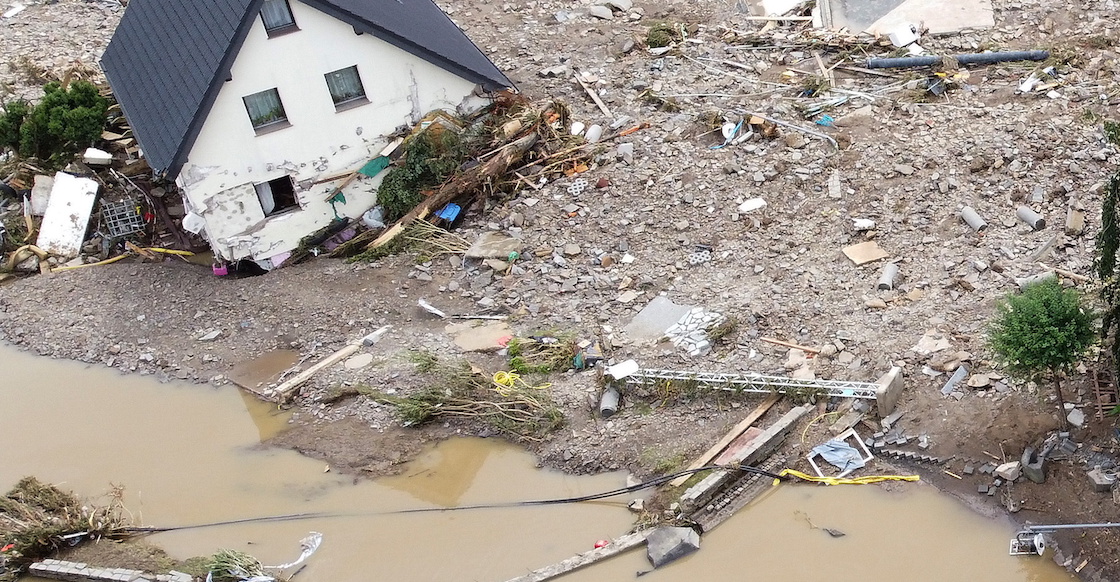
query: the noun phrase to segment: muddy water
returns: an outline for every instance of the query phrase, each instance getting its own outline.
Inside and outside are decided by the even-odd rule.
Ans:
[[[156,383],[149,378],[119,376],[103,369],[34,358],[0,346],[0,442],[4,443],[0,488],[7,489],[22,475],[33,474],[91,497],[107,490],[111,482],[126,486],[128,506],[150,525],[185,525],[289,513],[330,514],[310,520],[243,524],[162,533],[150,539],[179,558],[207,554],[223,547],[245,550],[272,564],[294,558],[296,540],[313,530],[325,533],[324,546],[298,578],[304,581],[500,581],[591,548],[593,540],[620,535],[631,526],[631,516],[618,503],[453,512],[392,514],[399,510],[581,495],[622,486],[621,474],[575,478],[534,469],[531,456],[494,440],[465,439],[447,442],[408,466],[402,476],[364,483],[325,471],[324,464],[292,453],[258,446],[261,439],[281,429],[288,420],[270,407],[235,390]],[[925,487],[905,486],[890,494],[875,487],[822,488],[784,485],[704,539],[704,551],[642,580],[729,579],[826,578],[830,581],[900,579],[916,582],[955,579],[1049,582],[1071,580],[1047,560],[1010,558],[1006,555],[1011,526],[975,516]],[[627,581],[648,568],[643,552],[636,551],[564,578],[571,582]],[[848,535],[834,539],[813,526],[842,530]]]

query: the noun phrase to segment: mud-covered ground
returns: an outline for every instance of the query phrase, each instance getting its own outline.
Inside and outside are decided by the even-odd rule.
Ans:
[[[1119,116],[1113,3],[996,2],[996,28],[922,40],[923,47],[937,52],[1050,48],[1060,85],[1021,95],[1018,85],[1042,64],[1016,63],[978,67],[942,98],[905,87],[924,71],[885,71],[886,77],[856,71],[866,54],[886,55],[886,49],[805,44],[797,27],[767,31],[723,0],[638,3],[607,21],[587,16],[587,3],[452,1],[440,3],[531,100],[563,99],[582,123],[611,123],[572,79],[573,70],[585,71],[613,115],[651,126],[605,145],[588,174],[525,188],[470,214],[458,233],[469,241],[485,230],[505,230],[523,239],[522,259],[506,272],[474,261],[439,259],[425,264],[406,254],[366,265],[319,259],[252,278],[214,278],[208,268],[180,261],[117,264],[24,279],[0,288],[0,339],[49,356],[106,364],[120,370],[200,382],[224,383],[235,365],[276,349],[296,348],[309,363],[385,325],[393,325],[364,369],[336,366],[314,377],[300,393],[293,428],[274,442],[326,459],[336,468],[371,475],[389,473],[428,442],[456,434],[495,435],[495,429],[462,420],[403,428],[391,408],[359,395],[334,400],[342,388],[366,385],[404,396],[435,381],[416,371],[407,354],[421,349],[447,359],[465,358],[489,373],[507,367],[500,354],[462,352],[440,320],[416,306],[423,297],[449,313],[504,312],[515,334],[555,329],[606,343],[612,360],[634,359],[649,368],[786,374],[802,364],[762,336],[825,349],[807,367],[817,378],[873,381],[895,364],[906,374],[898,424],[912,442],[899,448],[950,459],[945,464],[902,465],[981,509],[1020,508],[1015,518],[1036,523],[1116,521],[1120,508],[1110,494],[1090,492],[1084,466],[1118,454],[1114,419],[1095,419],[1088,363],[1066,383],[1066,398],[1084,411],[1088,424],[1071,435],[1082,447],[1070,459],[1051,463],[1044,486],[1021,481],[989,497],[976,491],[992,477],[965,474],[965,467],[1018,456],[1058,426],[1051,391],[1000,375],[984,346],[984,330],[999,297],[1016,289],[1016,279],[1043,272],[1039,262],[1089,276],[1103,182],[1116,168],[1117,155],[1102,136],[1101,121]],[[554,373],[550,393],[565,413],[566,425],[542,440],[524,442],[546,464],[576,473],[624,468],[643,476],[685,465],[749,412],[760,397],[626,394],[621,412],[608,420],[597,418],[598,372]],[[31,96],[36,62],[46,71],[98,55],[120,14],[113,2],[34,4],[0,26],[4,41],[15,56],[0,80],[18,94]],[[707,355],[695,358],[665,342],[638,342],[622,331],[642,307],[659,295],[733,316],[740,324]],[[1060,537],[1064,562],[1088,579],[1120,580],[1116,534],[1093,532]],[[720,149],[719,123],[750,112],[785,121],[834,137],[840,148],[796,131]],[[798,108],[820,102],[801,90],[819,73],[814,48],[834,74],[849,100],[828,110],[837,127],[815,126]],[[894,290],[876,289],[883,261],[856,267],[840,249],[865,240],[875,240],[901,268]],[[690,36],[666,55],[652,55],[642,45],[649,26],[656,20],[685,23]],[[830,437],[829,416],[791,435],[789,446],[806,449]],[[978,386],[943,396],[940,389],[959,362],[969,363]],[[973,206],[990,226],[978,237],[957,216],[964,205]],[[1024,203],[1047,218],[1048,227],[1035,232],[1014,217]],[[1062,229],[1070,206],[1086,208],[1086,229],[1070,235]],[[730,38],[728,29],[765,35],[762,50]],[[610,186],[572,194],[567,187],[578,177]],[[739,204],[756,197],[768,202],[763,210],[739,212]],[[709,262],[689,263],[699,244],[711,249]],[[783,401],[759,422],[766,425],[792,404]],[[855,230],[856,218],[876,221],[871,231]],[[221,336],[205,343],[197,339],[217,329]]]

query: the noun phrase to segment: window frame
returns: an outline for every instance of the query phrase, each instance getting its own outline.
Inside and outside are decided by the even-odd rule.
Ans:
[[[256,92],[242,97],[246,112],[254,131],[259,135],[287,127],[291,126],[282,100],[276,87]],[[249,99],[269,92],[275,94],[275,98],[279,105],[280,118],[260,123],[255,120],[249,103]]]
[[[290,22],[270,28],[265,18],[263,4],[259,15],[262,23],[269,38],[271,38],[300,30],[296,22],[288,0],[265,0],[266,3],[270,1],[278,2],[282,2]]]
[[[366,90],[357,65],[357,64],[346,67],[325,73],[324,74],[324,79],[328,92],[337,113],[343,111],[368,103],[368,93]],[[336,96],[329,80],[331,75],[343,72],[352,70],[358,86],[361,90],[361,94],[340,101],[336,101]]]
[[[261,209],[264,214],[265,218],[271,218],[304,209],[299,197],[298,184],[291,174],[254,184],[254,190],[261,205]],[[264,203],[260,199],[261,193],[259,188],[264,185],[268,185],[269,194],[273,199],[274,209],[270,212],[264,210]],[[281,183],[284,187],[280,192],[284,197],[278,200],[277,195],[277,188]],[[291,204],[279,206],[279,201],[288,199],[290,193]]]

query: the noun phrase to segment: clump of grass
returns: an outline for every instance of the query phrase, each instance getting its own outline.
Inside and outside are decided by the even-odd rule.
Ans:
[[[413,394],[406,396],[391,395],[368,387],[356,388],[360,393],[378,402],[394,406],[398,416],[405,426],[415,426],[443,417],[465,417],[478,419],[508,435],[528,440],[535,440],[563,425],[564,415],[553,402],[547,388],[515,383],[511,386],[499,386],[486,377],[474,371],[466,360],[444,361],[431,354],[409,354],[419,373],[431,382],[428,386]]]
[[[425,350],[410,350],[406,353],[406,357],[409,362],[415,365],[417,372],[424,373],[430,372],[436,367],[439,362],[438,357],[434,354]]]
[[[677,453],[667,454],[655,447],[651,447],[643,450],[639,456],[639,463],[644,467],[654,473],[664,475],[670,474],[675,472],[684,466],[686,458],[683,454]]]
[[[579,351],[574,334],[559,334],[541,333],[533,336],[512,338],[508,344],[507,353],[510,359],[510,370],[519,374],[546,374],[556,371],[563,371],[572,367],[574,358]]]
[[[207,567],[214,582],[237,582],[243,579],[265,575],[262,563],[248,553],[235,550],[221,549],[209,559]]]
[[[706,330],[707,335],[712,344],[734,341],[739,331],[739,321],[734,317],[727,317],[721,322],[712,326]]]
[[[657,48],[669,46],[674,43],[683,40],[684,34],[684,27],[680,24],[665,22],[655,22],[647,32],[646,43],[649,48]]]

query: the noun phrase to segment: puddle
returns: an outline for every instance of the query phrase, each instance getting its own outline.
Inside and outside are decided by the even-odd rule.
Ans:
[[[229,379],[235,384],[243,388],[260,392],[260,388],[278,380],[281,375],[299,361],[300,355],[297,350],[275,350],[266,353],[256,358],[239,363],[232,368],[228,375]]]
[[[403,514],[395,511],[578,496],[622,487],[624,479],[620,473],[579,478],[536,469],[533,456],[498,440],[463,439],[446,442],[407,466],[400,476],[370,482],[323,471],[324,464],[289,451],[262,448],[259,441],[287,423],[271,407],[233,389],[156,383],[152,378],[120,376],[106,369],[36,358],[0,346],[0,368],[6,375],[0,387],[0,437],[6,445],[0,469],[0,488],[6,490],[28,473],[91,497],[107,491],[111,482],[126,486],[126,504],[149,526],[185,525],[293,513],[316,513],[313,519],[182,530],[155,535],[149,539],[179,558],[213,553],[218,547],[244,550],[274,564],[298,554],[297,541],[309,531],[323,531],[325,543],[298,578],[304,582],[472,580],[500,582],[590,549],[595,540],[623,535],[633,523],[622,502]],[[1013,528],[1007,523],[981,518],[926,486],[900,486],[892,493],[873,486],[825,487],[784,485],[703,538],[701,552],[646,576],[642,580],[826,578],[832,582],[890,579],[929,582],[957,579],[993,582],[1067,582],[1073,579],[1046,558],[1013,558],[1006,554]],[[558,579],[564,582],[612,582],[631,579],[650,568],[641,549]],[[810,525],[845,532],[837,539]]]

